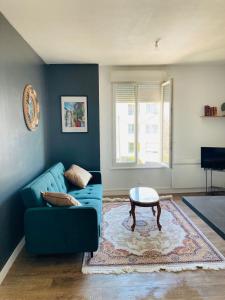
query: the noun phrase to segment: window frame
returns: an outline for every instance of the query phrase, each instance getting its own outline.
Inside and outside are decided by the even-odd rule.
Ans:
[[[111,82],[112,108],[112,122],[113,120],[112,129],[112,141],[113,145],[112,150],[112,169],[155,169],[164,168],[168,169],[169,167],[163,163],[161,162],[149,162],[145,164],[141,165],[142,164],[138,164],[138,141],[138,112],[137,89],[137,85],[140,84],[146,83],[146,81],[134,81],[118,81],[120,82],[113,81],[115,82]],[[118,84],[123,84],[121,83],[133,84],[136,86],[135,89],[135,99],[136,97],[134,114],[135,122],[134,128],[135,134],[135,140],[134,144],[135,150],[135,162],[123,163],[116,162],[116,112],[115,89],[115,85]],[[162,106],[163,100],[161,96],[160,99],[160,107],[161,105],[160,112],[160,139],[162,139]],[[160,84],[160,89],[161,91],[161,87],[164,82],[158,84]],[[172,113],[171,115],[171,124],[172,122]],[[172,140],[172,137],[169,138]],[[162,149],[159,151],[162,152]],[[171,103],[172,105],[172,101],[171,99]],[[161,140],[161,144],[162,146],[162,142]],[[154,81],[149,81],[152,82]]]

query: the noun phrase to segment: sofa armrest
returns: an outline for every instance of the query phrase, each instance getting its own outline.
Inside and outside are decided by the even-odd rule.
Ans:
[[[97,250],[99,238],[99,230],[98,226],[97,213],[95,209],[90,207],[84,207],[80,206],[78,207],[72,206],[74,207],[40,207],[27,209],[25,213],[24,222],[26,245],[28,252],[36,254],[57,253],[92,252]]]
[[[101,172],[99,171],[89,171],[92,176],[91,180],[90,180],[89,184],[101,184],[102,182],[101,176]]]

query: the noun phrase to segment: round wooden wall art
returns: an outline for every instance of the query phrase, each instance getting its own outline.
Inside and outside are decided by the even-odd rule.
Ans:
[[[38,101],[36,92],[31,85],[26,85],[24,89],[23,96],[23,110],[25,122],[29,130],[33,131],[37,129],[39,123],[40,115],[40,110],[39,103]]]

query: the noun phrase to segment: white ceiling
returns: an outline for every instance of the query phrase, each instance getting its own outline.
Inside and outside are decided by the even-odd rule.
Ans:
[[[23,37],[43,59],[47,63],[95,63],[111,65],[146,65],[217,61],[225,61],[225,0],[91,0],[0,0],[0,9],[5,16]],[[158,50],[154,49],[154,42],[157,38],[161,38]]]

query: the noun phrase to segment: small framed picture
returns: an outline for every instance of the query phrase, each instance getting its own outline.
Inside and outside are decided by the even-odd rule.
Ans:
[[[61,99],[61,105],[62,127],[62,131],[65,132],[86,132],[88,131],[87,122],[87,97],[85,96],[62,96]]]

